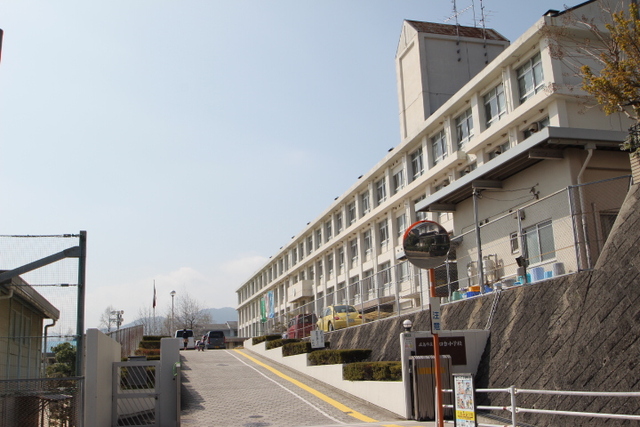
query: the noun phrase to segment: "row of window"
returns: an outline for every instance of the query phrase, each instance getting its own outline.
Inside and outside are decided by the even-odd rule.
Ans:
[[[420,147],[409,154],[407,161],[407,170],[401,165],[391,170],[389,184],[386,176],[374,182],[372,191],[368,188],[334,214],[270,267],[265,275],[257,276],[258,290],[277,278],[290,268],[311,254],[351,225],[388,199],[388,190],[394,195],[404,188],[409,178],[412,182],[425,174],[424,150]],[[520,103],[524,102],[542,89],[544,84],[541,55],[538,53],[516,69],[516,74]],[[485,123],[487,128],[499,121],[507,112],[506,97],[503,83],[499,83],[483,96]],[[471,107],[453,119],[453,130],[455,134],[454,146],[460,151],[474,136],[473,112]],[[432,166],[447,158],[450,150],[445,129],[441,129],[430,140]],[[362,247],[365,258],[371,251],[371,230],[363,232]],[[355,239],[349,243],[351,266],[358,264],[358,243]],[[383,229],[378,230],[381,244],[388,244],[389,232],[385,219]],[[489,155],[490,159],[507,150],[509,146],[508,142],[500,146]],[[402,215],[396,219],[403,224],[397,224],[397,230],[402,232],[407,228],[406,217]],[[469,165],[461,172],[461,176],[476,168],[476,163]],[[434,188],[437,191],[446,185],[445,181]],[[420,212],[416,220],[427,219]]]

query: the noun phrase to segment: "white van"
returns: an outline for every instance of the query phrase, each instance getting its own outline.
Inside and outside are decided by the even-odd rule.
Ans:
[[[183,331],[186,331],[187,336],[188,340],[187,345],[187,349],[195,349],[195,341],[193,331],[190,329],[182,329],[176,331],[175,336],[176,338],[180,338],[183,339]],[[184,347],[183,343],[180,343],[180,348],[183,349]]]

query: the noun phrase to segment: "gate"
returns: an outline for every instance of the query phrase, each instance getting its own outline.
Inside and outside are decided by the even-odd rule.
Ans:
[[[160,396],[160,373],[161,365],[160,361],[129,361],[127,362],[117,362],[113,364],[113,394],[112,417],[112,426],[145,426],[150,427],[159,425],[158,415],[158,404]]]

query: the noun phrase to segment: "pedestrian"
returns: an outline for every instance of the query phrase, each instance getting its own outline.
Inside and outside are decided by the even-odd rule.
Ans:
[[[199,344],[198,349],[200,351],[204,351],[205,347],[206,349],[207,336],[206,334],[202,336],[201,340],[199,340]]]
[[[185,327],[185,329],[183,329],[182,334],[184,350],[187,350],[188,342],[188,331]]]

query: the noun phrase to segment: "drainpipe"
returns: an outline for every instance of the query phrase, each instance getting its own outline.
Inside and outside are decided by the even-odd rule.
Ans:
[[[48,328],[52,327],[56,324],[57,320],[53,319],[53,323],[49,324],[50,325],[45,325],[44,330],[44,347],[42,353],[42,375],[44,376],[46,373],[46,366],[47,348]]]
[[[9,299],[13,298],[14,290],[15,289],[11,288],[10,287],[9,292],[7,295],[0,295],[0,300]]]
[[[590,246],[588,241],[587,226],[587,222],[585,212],[585,203],[582,190],[582,183],[583,175],[592,157],[593,152],[596,147],[595,143],[587,143],[585,148],[588,152],[587,157],[577,177],[578,191],[579,191],[582,228],[587,263],[587,267],[591,269],[591,261]]]

